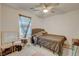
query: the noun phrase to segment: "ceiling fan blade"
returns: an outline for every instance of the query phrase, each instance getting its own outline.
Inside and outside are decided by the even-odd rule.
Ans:
[[[58,6],[60,4],[58,3],[50,3],[49,6]]]
[[[50,6],[46,8],[49,10],[50,10],[54,8],[55,7]]]
[[[35,10],[33,9],[38,10],[43,10],[43,6],[42,5],[38,5],[40,6],[36,6],[29,9]]]
[[[55,13],[55,11],[50,11],[51,13]]]

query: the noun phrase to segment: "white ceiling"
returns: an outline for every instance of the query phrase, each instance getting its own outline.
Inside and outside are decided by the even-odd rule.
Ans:
[[[79,9],[79,3],[60,3],[58,8],[57,6],[57,9],[52,10],[54,11],[54,13],[50,13],[46,14],[43,16],[44,15],[38,12],[39,11],[34,11],[30,9],[30,8],[34,7],[40,3],[9,3],[6,5],[9,5],[13,7],[21,9],[26,10],[30,12],[31,12],[37,16],[42,18],[51,16],[55,15],[69,12],[75,10]]]

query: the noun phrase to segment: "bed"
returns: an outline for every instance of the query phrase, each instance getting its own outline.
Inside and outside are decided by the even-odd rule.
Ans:
[[[40,48],[42,46],[50,50],[54,53],[57,53],[60,57],[62,55],[63,51],[63,45],[66,39],[66,37],[61,35],[49,34],[43,29],[37,28],[35,29],[33,29],[32,32],[32,43],[35,45],[40,45]]]

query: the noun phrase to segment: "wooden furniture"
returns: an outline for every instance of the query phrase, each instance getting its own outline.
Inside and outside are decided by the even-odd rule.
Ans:
[[[0,56],[4,56],[14,52],[17,51],[21,51],[23,46],[27,43],[27,40],[22,40],[18,41],[12,42],[11,43],[7,45],[6,43],[4,46],[0,47]]]
[[[22,47],[21,45],[16,45],[6,48],[3,50],[2,51],[0,55],[0,56],[4,56],[14,52],[17,51],[21,51]]]
[[[61,35],[49,34],[44,30],[43,29],[35,28],[37,29],[33,29],[32,32],[32,39],[31,39],[33,44],[37,45],[35,44],[40,45],[40,48],[42,46],[50,50],[54,53],[57,53],[60,57],[62,54],[63,50],[63,46],[66,39],[66,37]]]
[[[6,55],[16,51],[21,51],[22,47],[21,45],[15,45],[13,46],[7,49],[10,49],[5,51],[8,53],[3,52],[6,53],[2,55]],[[12,51],[12,49],[13,49],[13,50]]]
[[[79,43],[79,39],[72,39],[72,56],[76,56],[77,50],[78,52]]]

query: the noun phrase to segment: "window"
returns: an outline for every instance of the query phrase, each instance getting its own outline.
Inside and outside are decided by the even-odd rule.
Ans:
[[[31,18],[26,16],[20,15],[19,26],[19,32],[20,36],[19,34],[20,38],[24,38],[29,39],[27,38],[31,37],[32,30],[31,29]]]

